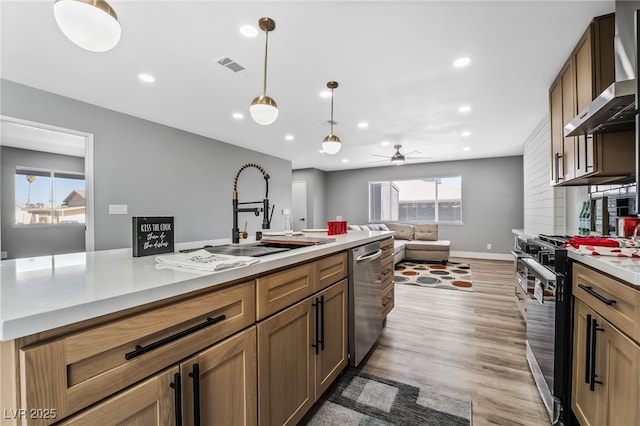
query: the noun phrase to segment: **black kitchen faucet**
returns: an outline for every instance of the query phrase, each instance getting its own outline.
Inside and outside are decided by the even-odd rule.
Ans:
[[[270,229],[270,224],[271,218],[269,214],[268,185],[269,174],[266,171],[259,163],[247,163],[242,165],[236,174],[234,181],[232,201],[233,207],[233,218],[232,239],[232,243],[236,244],[239,243],[240,238],[246,239],[248,235],[246,229],[241,232],[238,227],[238,213],[245,212],[253,212],[257,217],[262,211],[263,215],[262,229]],[[266,184],[265,196],[262,202],[258,201],[246,202],[238,203],[238,193],[237,189],[238,179],[241,173],[249,167],[257,168],[262,174]],[[262,207],[239,207],[239,205],[255,205],[257,204],[262,204]],[[273,216],[273,210],[270,215]]]

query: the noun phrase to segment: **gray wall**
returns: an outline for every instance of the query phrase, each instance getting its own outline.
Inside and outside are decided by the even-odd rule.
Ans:
[[[85,243],[85,237],[84,226],[70,225],[55,225],[40,227],[14,227],[15,199],[15,176],[16,166],[51,169],[61,171],[84,172],[84,158],[28,150],[2,146],[0,150],[1,168],[0,182],[1,228],[1,243],[2,251],[6,251],[9,258],[13,258],[84,251]]]
[[[307,181],[307,206],[308,228],[326,228],[327,224],[327,218],[325,213],[326,203],[326,177],[327,173],[318,169],[313,168],[294,170],[292,174],[292,181]]]
[[[288,161],[78,101],[1,79],[0,114],[94,134],[95,250],[131,247],[131,216],[175,216],[175,237],[178,242],[230,237],[232,225],[231,201],[234,175],[245,162],[259,162],[270,173],[269,196],[271,203],[277,205],[273,223],[282,223],[281,208],[291,208],[291,163]],[[241,174],[238,187],[240,201],[262,200],[264,193],[264,181],[257,169],[251,168]],[[250,235],[260,229],[261,219],[243,213],[240,217],[241,229],[247,220]],[[108,204],[128,204],[128,215],[108,215]]]
[[[462,175],[463,225],[439,225],[439,238],[451,240],[451,251],[484,252],[491,254],[506,254],[511,250],[513,243],[512,229],[522,229],[524,220],[523,177],[523,156],[508,157],[420,164],[351,170],[328,173],[326,181],[326,217],[341,216],[350,223],[359,224],[368,223],[368,181],[383,179],[409,179]],[[487,250],[487,243],[492,243],[492,250]]]

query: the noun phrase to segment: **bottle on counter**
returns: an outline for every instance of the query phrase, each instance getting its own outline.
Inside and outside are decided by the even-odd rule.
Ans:
[[[581,210],[579,216],[578,235],[580,236],[584,236],[585,234],[585,214],[587,202],[583,202]]]
[[[585,217],[585,233],[586,237],[591,235],[591,213],[590,202],[586,202]]]

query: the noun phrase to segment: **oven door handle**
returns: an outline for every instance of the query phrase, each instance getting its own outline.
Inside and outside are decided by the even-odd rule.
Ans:
[[[548,270],[543,266],[538,263],[538,262],[531,258],[526,257],[521,260],[533,271],[533,272],[545,281],[549,281],[556,282],[556,275],[552,272]]]

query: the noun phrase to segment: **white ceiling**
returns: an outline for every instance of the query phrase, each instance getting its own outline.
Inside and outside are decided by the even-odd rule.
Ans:
[[[293,161],[293,169],[312,167],[327,171],[386,165],[373,155],[393,155],[393,144],[402,144],[402,152],[415,151],[436,161],[516,155],[523,153],[523,142],[548,111],[548,87],[592,17],[614,11],[614,1],[228,1],[150,1],[108,0],[120,17],[123,38],[113,50],[103,53],[88,52],[69,42],[57,27],[53,15],[53,1],[1,1],[1,77],[20,83]],[[278,102],[280,115],[275,124],[264,127],[253,122],[247,110],[252,99],[262,93],[264,32],[250,40],[239,33],[240,24],[256,24],[263,15],[275,19],[277,29],[269,34],[268,94]],[[339,82],[334,99],[335,134],[341,138],[344,147],[336,156],[320,153],[321,141],[329,132],[330,100],[319,96],[331,79]],[[215,59],[227,55],[248,70],[237,75],[216,63]],[[472,64],[464,69],[453,69],[452,60],[464,55],[472,57]],[[156,76],[155,84],[142,83],[136,76],[143,71]],[[473,107],[469,113],[457,112],[463,103]],[[232,118],[233,112],[244,112],[244,121]],[[370,123],[367,129],[357,127],[362,120]],[[293,141],[284,140],[287,133],[295,136]],[[471,131],[471,136],[461,137],[462,131]]]

